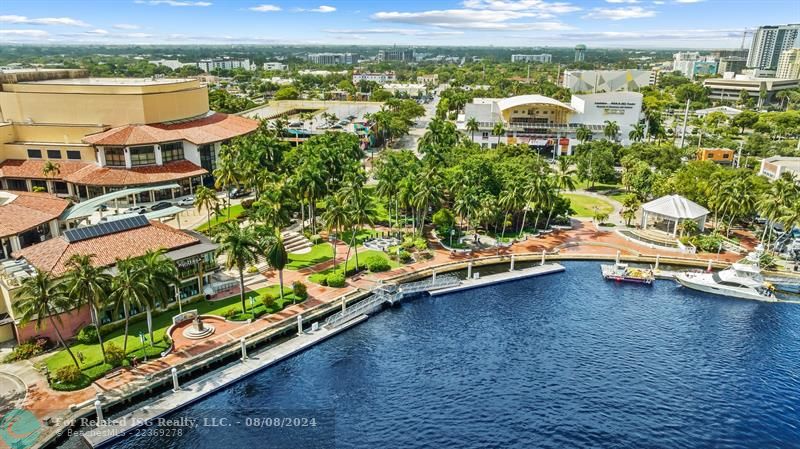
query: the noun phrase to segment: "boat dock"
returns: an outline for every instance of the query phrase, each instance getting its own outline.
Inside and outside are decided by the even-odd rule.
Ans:
[[[502,273],[493,274],[481,277],[473,277],[463,281],[458,285],[430,290],[429,295],[434,296],[471,289],[527,278],[545,275],[553,273],[566,271],[562,265],[556,263],[540,265],[520,270],[514,270]]]
[[[172,392],[121,417],[105,420],[100,416],[100,420],[103,424],[83,434],[83,438],[93,449],[108,445],[136,428],[159,423],[158,419],[168,415],[240,380],[307,349],[323,341],[368,319],[368,315],[361,315],[336,327],[329,328],[316,326],[287,341],[271,347],[251,356],[247,356],[240,362],[212,372],[186,385],[181,386]],[[177,385],[177,375],[173,374],[173,380]],[[243,348],[243,356],[247,353]]]

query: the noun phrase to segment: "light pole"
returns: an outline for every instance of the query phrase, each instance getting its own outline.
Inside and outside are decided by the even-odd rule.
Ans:
[[[452,249],[452,240],[455,233],[455,229],[453,228],[451,228],[450,233],[450,237],[449,241],[450,243],[449,245]]]
[[[140,330],[139,335],[139,337],[142,349],[144,361],[146,362],[147,360],[147,354],[145,348],[145,342],[147,339],[145,335]]]

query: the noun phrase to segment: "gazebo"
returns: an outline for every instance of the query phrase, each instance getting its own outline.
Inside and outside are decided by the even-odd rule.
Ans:
[[[694,220],[697,224],[700,231],[704,228],[705,221],[709,211],[705,208],[679,195],[668,195],[649,202],[642,205],[641,227],[646,231],[651,217],[657,223],[666,223],[666,231],[671,232],[674,237],[677,233],[678,225],[682,222],[688,220]]]

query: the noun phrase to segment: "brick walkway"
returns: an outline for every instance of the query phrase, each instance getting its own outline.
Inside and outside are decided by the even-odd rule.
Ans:
[[[301,304],[292,305],[275,314],[264,316],[251,323],[230,323],[220,319],[208,320],[217,329],[211,337],[199,341],[187,339],[180,334],[186,325],[178,326],[172,336],[175,346],[174,351],[167,356],[141,364],[134,369],[124,369],[122,373],[112,378],[102,378],[86,389],[74,392],[56,392],[50,389],[43,378],[25,380],[28,385],[28,394],[24,405],[39,417],[53,416],[59,410],[68,410],[69,405],[83,402],[90,399],[100,392],[110,395],[124,393],[146,382],[145,376],[185,362],[192,357],[202,354],[227,342],[233,341],[322,304],[336,301],[346,294],[362,289],[369,289],[379,280],[440,265],[469,259],[468,255],[455,255],[440,248],[434,251],[433,259],[410,264],[382,273],[359,276],[349,279],[346,288],[333,288],[320,286],[307,280],[311,274],[330,268],[333,264],[331,260],[302,270],[284,270],[284,284],[288,285],[297,280],[305,282],[308,288],[309,298]],[[535,253],[543,250],[552,251],[558,248],[561,254],[614,256],[618,249],[622,254],[693,258],[700,260],[717,259],[717,254],[702,254],[690,255],[677,252],[654,249],[628,241],[615,232],[597,232],[591,222],[578,222],[573,230],[559,232],[517,243],[513,247],[499,251],[495,249],[476,252],[473,257],[507,254]],[[277,283],[278,272],[268,271],[263,274],[268,282],[247,286],[250,290]],[[741,233],[735,236],[749,249],[754,246],[755,240],[752,236]],[[346,245],[340,243],[337,247],[337,263],[343,262],[347,251]],[[721,254],[718,260],[732,262],[742,257],[734,254]]]

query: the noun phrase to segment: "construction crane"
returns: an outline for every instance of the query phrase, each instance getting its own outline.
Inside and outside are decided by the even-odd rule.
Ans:
[[[746,38],[748,34],[752,35],[754,34],[754,30],[749,30],[745,28],[742,33],[742,39],[740,47],[741,51],[745,49],[745,44]]]

